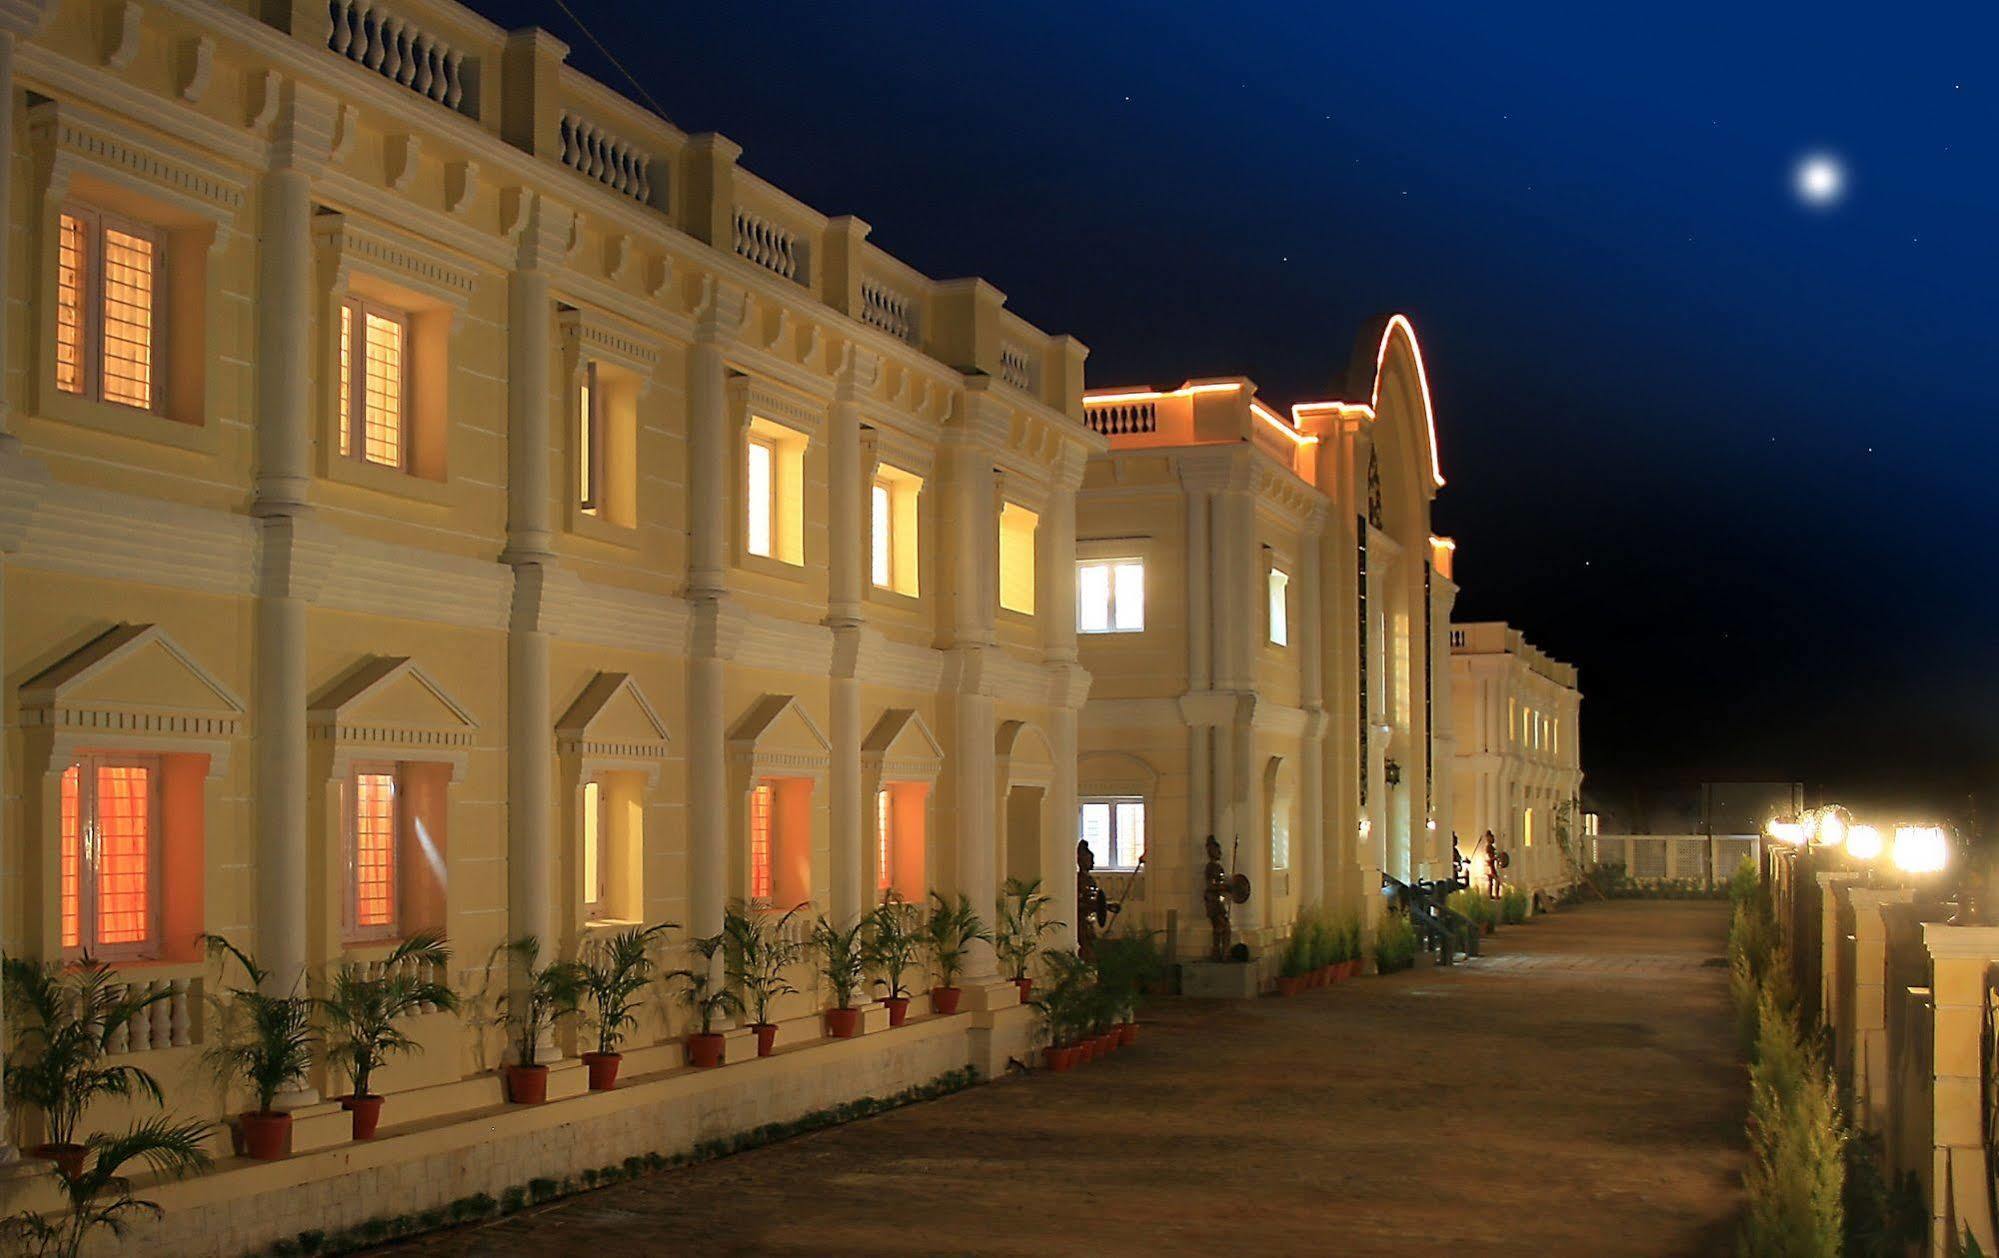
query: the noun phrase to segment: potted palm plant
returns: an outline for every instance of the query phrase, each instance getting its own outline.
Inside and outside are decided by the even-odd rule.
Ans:
[[[1029,1003],[1033,985],[1029,970],[1042,948],[1042,940],[1050,933],[1060,928],[1061,923],[1048,921],[1046,914],[1054,899],[1043,893],[1041,879],[1008,878],[998,902],[997,926],[994,941],[996,951],[1018,990],[1020,1002]]]
[[[572,962],[540,963],[540,941],[536,936],[526,935],[501,943],[488,960],[487,971],[489,981],[496,972],[505,976],[512,986],[504,1001],[504,1013],[496,1020],[506,1028],[514,1059],[504,1066],[504,1076],[508,1099],[515,1104],[541,1104],[547,1100],[548,1067],[537,1060],[541,1041],[560,1019],[577,1013],[583,989],[580,968]],[[510,962],[505,967],[497,964],[503,953]]]
[[[821,975],[831,989],[836,1004],[826,1011],[828,1033],[835,1038],[851,1038],[859,1028],[859,1009],[854,1006],[854,999],[862,981],[866,962],[865,936],[868,918],[861,918],[845,928],[838,927],[822,914],[814,925],[812,943],[819,957]]]
[[[312,1024],[313,1000],[302,991],[303,975],[288,994],[275,995],[267,991],[273,976],[219,934],[200,937],[210,954],[233,958],[245,972],[246,985],[227,988],[212,1000],[217,1031],[203,1057],[220,1080],[247,1084],[256,1101],[255,1108],[238,1116],[244,1152],[251,1158],[269,1160],[284,1157],[289,1150],[292,1115],[274,1109],[278,1093],[305,1081],[317,1037]]]
[[[445,973],[450,954],[441,932],[425,930],[401,942],[373,971],[351,962],[338,966],[325,993],[317,1002],[323,1018],[328,1060],[344,1067],[353,1085],[350,1094],[337,1099],[352,1115],[352,1137],[359,1141],[373,1138],[385,1099],[371,1090],[374,1072],[391,1055],[419,1052],[422,1046],[407,1035],[400,1024],[415,1013],[432,1010],[455,1011],[459,1001],[449,985],[430,976]]]
[[[803,906],[797,906],[779,917],[761,914],[739,901],[730,903],[724,914],[725,969],[752,1021],[760,1058],[773,1054],[777,1027],[770,1019],[771,1004],[780,997],[797,994],[787,975],[788,968],[798,961],[803,947],[791,936],[790,923]]]
[[[0,1221],[0,1237],[10,1241],[7,1252],[31,1253],[50,1258],[77,1258],[87,1240],[100,1230],[122,1239],[132,1215],[160,1216],[164,1211],[156,1202],[133,1197],[129,1163],[144,1163],[163,1179],[177,1179],[206,1169],[211,1163],[203,1145],[211,1126],[201,1121],[173,1122],[159,1115],[117,1135],[94,1134],[84,1143],[85,1159],[76,1174],[58,1174],[64,1210],[53,1213],[26,1211]]]
[[[962,995],[957,980],[973,941],[993,942],[993,935],[973,907],[968,896],[961,893],[954,904],[933,890],[931,908],[924,932],[924,940],[938,977],[938,984],[931,990],[933,1012],[944,1015],[956,1014]]]
[[[663,923],[650,927],[630,927],[586,943],[574,967],[581,995],[590,1001],[588,1017],[597,1044],[594,1050],[582,1052],[591,1091],[613,1089],[622,1059],[621,1042],[635,1023],[639,997],[654,977],[653,948],[674,923]]]
[[[869,915],[864,947],[868,970],[874,974],[875,986],[886,989],[882,1000],[888,1010],[890,1027],[904,1025],[909,1002],[908,971],[914,967],[922,941],[923,924],[920,910],[892,893]]]
[[[1115,1039],[1113,1047],[1133,1044],[1137,1031],[1137,1011],[1145,995],[1166,973],[1166,962],[1157,932],[1129,931],[1105,937],[1097,942],[1094,962],[1098,988],[1104,995],[1110,1020],[1109,1029]]]
[[[1286,997],[1296,996],[1306,986],[1311,960],[1311,947],[1309,923],[1301,918],[1295,925],[1286,946],[1277,983],[1278,993]]]
[[[98,1098],[144,1096],[159,1104],[163,1099],[156,1079],[135,1065],[106,1063],[115,1033],[169,994],[166,990],[146,994],[138,985],[121,985],[108,965],[86,955],[73,965],[45,964],[7,956],[0,967],[14,1040],[3,1067],[6,1095],[43,1113],[45,1141],[29,1152],[53,1160],[65,1178],[82,1175],[86,1148],[75,1136],[85,1108]]]
[[[1031,1002],[1041,1017],[1040,1034],[1047,1042],[1044,1048],[1044,1062],[1048,1069],[1058,1072],[1066,1071],[1082,1059],[1080,1037],[1087,1021],[1090,992],[1096,981],[1095,967],[1072,953],[1056,951],[1045,955],[1051,979],[1045,991]]]
[[[680,999],[699,1019],[700,1030],[686,1039],[691,1065],[702,1068],[711,1068],[723,1064],[725,1037],[713,1027],[717,1016],[741,1014],[744,1004],[737,991],[725,982],[717,982],[714,960],[724,947],[725,934],[718,934],[691,940],[690,945],[701,965],[675,971],[669,976],[681,979],[685,984]]]

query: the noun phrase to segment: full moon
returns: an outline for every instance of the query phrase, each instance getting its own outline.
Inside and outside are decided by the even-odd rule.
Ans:
[[[1794,174],[1794,185],[1798,196],[1806,204],[1815,208],[1829,208],[1843,199],[1847,180],[1846,170],[1839,159],[1829,154],[1819,153],[1805,156],[1797,164]]]

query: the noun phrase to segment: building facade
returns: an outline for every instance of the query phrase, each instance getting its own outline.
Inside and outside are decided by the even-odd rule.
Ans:
[[[1087,421],[1111,446],[1088,464],[1078,508],[1078,658],[1094,681],[1084,713],[1078,781],[1082,829],[1111,895],[1152,929],[1169,930],[1179,956],[1200,956],[1210,941],[1201,896],[1205,837],[1216,836],[1230,871],[1248,875],[1253,895],[1234,915],[1238,934],[1274,964],[1274,948],[1304,905],[1373,914],[1384,872],[1404,880],[1449,874],[1449,733],[1449,674],[1440,659],[1454,593],[1449,543],[1430,534],[1430,502],[1441,483],[1420,349],[1408,321],[1397,315],[1362,330],[1342,391],[1351,399],[1272,409],[1245,378],[1193,380],[1173,390],[1123,389],[1094,392],[1085,399]]]
[[[674,940],[717,932],[728,901],[851,920],[887,893],[963,892],[985,909],[1005,874],[1070,878],[1084,672],[1078,665],[1073,584],[1076,492],[1105,439],[1082,423],[1083,346],[1019,320],[985,281],[927,279],[870,244],[866,222],[822,215],[748,172],[728,139],[687,135],[575,71],[547,33],[503,30],[445,0],[367,4],[20,0],[0,7],[0,114],[12,159],[1,168],[0,523],[6,779],[0,793],[0,939],[12,956],[104,956],[130,984],[165,985],[164,1012],[117,1045],[166,1084],[170,1111],[219,1119],[245,1105],[196,1069],[220,976],[195,939],[216,932],[254,952],[281,985],[378,958],[411,932],[443,930],[461,992],[506,988],[493,950],[525,934],[556,955],[621,924],[677,922]],[[295,1159],[284,1177],[220,1173],[163,1189],[162,1253],[242,1250],[390,1199],[413,1208],[788,1116],[1024,1051],[1030,1018],[982,945],[970,961],[965,1012],[892,1035],[820,1044],[825,992],[808,966],[778,1011],[781,1039],[811,1050],[693,1079],[678,1068],[687,1015],[652,1001],[626,1047],[631,1088],[564,1117],[499,1108],[500,1030],[471,1018],[420,1014],[411,1031],[426,1048],[381,1076],[389,1125],[422,1118],[425,1128],[351,1156],[334,1097],[348,1082],[323,1066],[292,1096]],[[582,1091],[571,1030],[553,1042],[552,1096]],[[303,1214],[297,1185],[344,1174],[346,1187]]]
[[[1589,858],[1580,806],[1582,775],[1579,750],[1580,693],[1574,667],[1550,658],[1502,621],[1454,624],[1449,631],[1455,726],[1455,809],[1462,849],[1476,863],[1486,833],[1511,860],[1503,879],[1545,903],[1571,884]]]

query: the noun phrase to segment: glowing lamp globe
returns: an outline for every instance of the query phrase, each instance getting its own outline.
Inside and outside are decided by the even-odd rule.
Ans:
[[[1839,847],[1848,839],[1849,828],[1844,816],[1836,808],[1826,808],[1821,814],[1818,821],[1816,839],[1817,844],[1823,847]]]
[[[1900,826],[1895,833],[1893,859],[1898,869],[1911,874],[1928,874],[1943,870],[1948,865],[1948,842],[1942,828],[1934,826]]]
[[[1883,850],[1883,838],[1876,827],[1865,825],[1853,825],[1847,832],[1845,846],[1850,855],[1857,860],[1870,861],[1879,857]]]
[[[1807,840],[1805,828],[1800,822],[1793,820],[1780,820],[1774,819],[1766,825],[1766,833],[1772,840],[1792,846],[1802,846]]]

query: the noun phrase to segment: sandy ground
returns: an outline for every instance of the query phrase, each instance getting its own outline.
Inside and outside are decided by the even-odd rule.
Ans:
[[[1730,1252],[1745,1154],[1741,1126],[1747,1086],[1733,1052],[1723,969],[1726,906],[1696,902],[1628,902],[1579,908],[1501,931],[1478,962],[1353,982],[1291,998],[1232,1003],[1155,1002],[1138,1045],[1063,1075],[1037,1073],[707,1165],[666,1172],[487,1225],[383,1252],[444,1255],[697,1254],[933,1254],[1722,1255]]]

